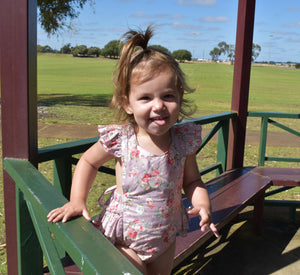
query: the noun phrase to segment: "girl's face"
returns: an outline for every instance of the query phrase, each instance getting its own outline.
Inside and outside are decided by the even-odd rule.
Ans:
[[[133,115],[138,128],[139,134],[147,134],[151,136],[162,136],[169,133],[170,128],[175,124],[178,118],[182,100],[183,92],[178,90],[176,86],[174,73],[168,68],[167,68],[160,71],[149,80],[145,82],[139,82],[138,76],[133,76],[130,82],[130,88],[128,101],[124,108],[127,114]]]

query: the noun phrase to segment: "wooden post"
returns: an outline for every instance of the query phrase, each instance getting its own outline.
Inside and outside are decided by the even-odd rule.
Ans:
[[[34,165],[37,165],[37,65],[36,53],[37,15],[36,1],[32,0],[2,0],[0,12],[0,34],[1,86],[1,107],[2,141],[3,158],[7,157],[27,159],[31,161]],[[41,260],[36,255],[41,255],[39,246],[36,242],[35,232],[28,214],[26,205],[8,174],[4,170],[3,174],[4,196],[6,235],[7,265],[8,274],[26,274],[26,270],[23,265],[35,265]],[[32,273],[27,274],[36,274],[37,269],[32,268]],[[18,224],[16,221],[17,217],[20,218]],[[18,239],[20,247],[18,251]],[[18,260],[20,264],[18,268]]]
[[[233,82],[231,110],[238,113],[237,118],[232,120],[230,124],[229,135],[228,155],[227,162],[227,169],[237,168],[243,166],[244,152],[248,108],[249,86],[250,80],[251,60],[252,54],[253,32],[255,8],[255,0],[239,0],[236,40],[235,59]]]

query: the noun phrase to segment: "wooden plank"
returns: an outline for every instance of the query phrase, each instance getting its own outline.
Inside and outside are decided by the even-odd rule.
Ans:
[[[259,175],[263,177],[267,177],[271,180],[273,185],[280,186],[300,186],[300,169],[298,168],[286,168],[266,167],[256,167],[253,171],[253,173],[257,173]]]
[[[212,217],[218,229],[220,229],[236,216],[240,211],[246,207],[257,198],[261,198],[265,191],[271,184],[270,179],[266,177],[262,177],[252,172],[254,168],[246,168],[244,169],[238,169],[226,172],[225,174],[214,179],[207,184],[210,195],[212,207]],[[175,267],[186,258],[190,255],[211,237],[214,236],[212,232],[208,230],[202,233],[199,226],[200,221],[198,216],[194,216],[190,218],[190,229],[186,237],[177,236],[176,251],[174,262],[174,267]],[[258,227],[261,222],[262,208],[261,201],[259,201],[259,207],[257,212],[255,229],[258,231]],[[188,207],[188,203],[184,201],[185,207]]]

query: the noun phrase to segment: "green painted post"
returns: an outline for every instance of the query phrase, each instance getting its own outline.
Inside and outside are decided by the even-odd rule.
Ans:
[[[265,160],[266,149],[267,139],[268,121],[268,117],[266,116],[262,116],[261,127],[260,145],[259,148],[259,155],[258,166],[264,166]]]
[[[17,228],[18,250],[18,274],[25,274],[23,275],[32,274],[43,274],[43,257],[41,249],[30,215],[27,205],[22,192],[16,187],[16,206]]]
[[[229,127],[229,119],[223,121],[223,125],[219,131],[218,140],[217,160],[217,163],[222,163],[222,171],[223,173],[226,169],[227,155],[228,149],[228,145]],[[220,172],[218,169],[216,174],[217,176],[221,173]]]
[[[69,200],[70,198],[70,193],[72,178],[72,169],[71,156],[69,155],[65,155],[65,156],[54,160],[53,163],[53,182],[55,187]],[[56,247],[59,255],[62,258],[66,256],[65,251],[60,245],[58,242],[55,242]]]
[[[53,168],[53,176],[54,186],[60,190],[63,195],[69,200],[70,198],[70,193],[72,178],[72,168],[71,157],[70,155],[66,155],[66,156],[56,159],[53,162],[54,167]]]

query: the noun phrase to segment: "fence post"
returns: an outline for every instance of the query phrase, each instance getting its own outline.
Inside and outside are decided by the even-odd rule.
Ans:
[[[217,163],[222,163],[222,174],[226,169],[226,163],[228,152],[228,142],[229,124],[229,119],[228,119],[224,121],[223,120],[223,125],[219,131],[218,140],[217,159]],[[217,175],[221,174],[220,173],[219,169],[218,171],[217,169]]]
[[[261,125],[260,146],[259,144],[259,155],[258,166],[264,166],[265,160],[266,149],[267,139],[268,121],[268,117],[266,116],[262,116]]]
[[[232,97],[231,110],[238,113],[237,118],[233,118],[230,123],[229,140],[227,165],[227,169],[242,167],[243,165],[246,129],[246,124],[248,112],[248,103],[249,89],[250,75],[252,51],[253,31],[255,8],[255,0],[239,0],[238,11],[238,16],[236,38],[235,60],[234,71]]]
[[[0,11],[0,31],[1,89],[1,108],[2,142],[3,157],[19,158],[26,159],[37,165],[37,61],[36,51],[37,37],[36,31],[37,27],[37,9],[35,0],[2,0]],[[4,196],[5,215],[6,235],[7,269],[7,274],[40,274],[42,271],[42,253],[22,194],[16,189],[13,181],[4,170],[3,174]]]

